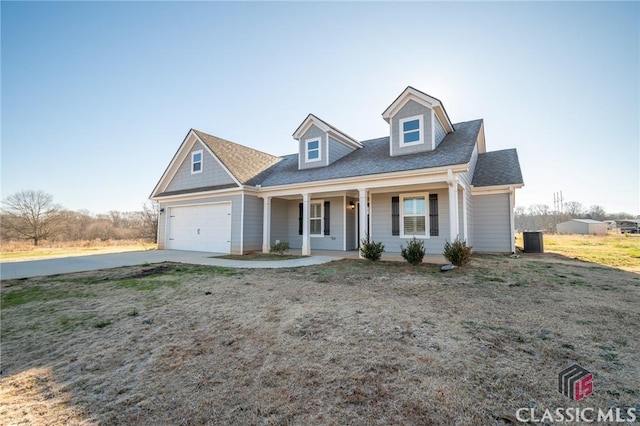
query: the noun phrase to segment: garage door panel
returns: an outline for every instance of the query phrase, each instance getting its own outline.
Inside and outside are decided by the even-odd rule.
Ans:
[[[231,243],[231,203],[218,204],[172,207],[170,211],[167,247],[171,249],[230,253]]]

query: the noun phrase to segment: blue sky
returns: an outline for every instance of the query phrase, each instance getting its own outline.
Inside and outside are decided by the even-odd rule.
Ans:
[[[386,3],[47,2],[1,2],[2,198],[22,189],[43,189],[66,208],[102,213],[111,210],[139,210],[190,128],[196,129],[278,155],[296,152],[292,133],[310,111],[361,141],[388,135],[388,126],[380,115],[408,84],[441,100],[453,122],[484,118],[488,150],[517,147],[526,185],[517,193],[516,205],[553,204],[553,192],[563,191],[565,200],[600,205],[610,212],[640,213],[640,4],[635,2],[489,3]]]

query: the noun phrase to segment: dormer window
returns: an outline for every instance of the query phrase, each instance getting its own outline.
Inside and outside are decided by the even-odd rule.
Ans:
[[[306,149],[306,161],[308,162],[321,161],[320,146],[321,138],[314,138],[312,139],[308,139],[305,141]]]
[[[204,151],[200,150],[199,151],[195,151],[191,153],[191,174],[194,174],[202,172],[202,160],[203,152]]]
[[[423,120],[423,116],[419,115],[402,119],[399,120],[400,130],[400,145],[402,146],[418,144],[422,144],[424,141],[423,132],[424,134]]]

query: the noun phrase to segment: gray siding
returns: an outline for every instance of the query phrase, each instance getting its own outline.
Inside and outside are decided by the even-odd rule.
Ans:
[[[392,196],[399,196],[399,193],[386,193],[384,194],[372,194],[371,205],[371,238],[377,242],[383,242],[386,252],[397,253],[401,251],[400,244],[406,244],[410,239],[392,235],[391,200]],[[438,194],[438,214],[439,236],[434,236],[424,239],[425,250],[429,254],[441,254],[443,250],[445,241],[448,240],[449,224],[449,216],[448,193],[448,189],[439,189],[435,190],[428,190],[429,194]]]
[[[231,184],[235,183],[231,176],[227,173],[217,161],[199,141],[194,146],[180,166],[176,174],[167,187],[165,191],[176,191],[188,189],[219,185]],[[203,151],[202,173],[191,174],[191,153],[199,150]]]
[[[271,199],[271,230],[270,234],[271,238],[270,245],[276,242],[276,240],[281,241],[287,241],[291,244],[292,242],[289,237],[289,233],[288,229],[290,220],[297,220],[297,216],[293,219],[289,219],[289,201],[278,199]]]
[[[348,208],[350,202],[352,201],[356,203],[358,199],[347,197],[346,200],[347,207],[346,212],[346,250],[353,250],[357,249],[358,245],[357,224],[357,209],[352,209]]]
[[[326,133],[313,124],[301,138],[299,144],[299,169],[307,169],[327,166],[327,137]],[[321,161],[306,162],[306,140],[320,137],[320,145]]]
[[[329,142],[329,164],[330,164],[347,155],[353,151],[353,149],[342,143],[330,137],[328,138]]]
[[[435,133],[435,146],[437,147],[444,138],[446,135],[446,133],[436,116],[434,121]]]
[[[474,195],[472,199],[474,207],[473,248],[475,252],[503,253],[507,253],[511,252],[511,236],[510,223],[509,200],[509,194],[492,194],[490,195]]]
[[[311,250],[343,250],[343,234],[344,236],[343,225],[344,218],[343,209],[343,197],[333,197],[331,198],[312,198],[311,202],[321,200],[330,202],[330,235],[324,235],[317,237],[311,237]],[[287,237],[286,239],[289,243],[291,248],[301,249],[302,245],[302,237],[298,233],[299,204],[303,199],[288,202],[287,211]],[[272,229],[272,240],[273,238],[273,227]]]
[[[403,155],[427,151],[431,150],[432,120],[432,110],[412,100],[402,107],[391,120],[391,135],[390,139],[392,156]],[[423,119],[423,135],[424,143],[401,148],[399,143],[400,135],[399,120],[418,115],[422,115]]]
[[[231,254],[241,254],[241,228],[242,224],[241,217],[242,202],[241,195],[232,195],[230,196],[209,197],[197,200],[165,202],[160,204],[160,208],[165,208],[165,212],[160,215],[159,222],[159,236],[158,249],[165,249],[165,243],[167,230],[166,225],[170,211],[169,207],[184,206],[228,201],[232,202],[231,242]]]
[[[263,215],[264,203],[263,199],[255,196],[245,195],[244,198],[244,209],[245,213],[244,222],[244,231],[243,235],[244,239],[243,252],[259,251],[262,249],[263,229]]]

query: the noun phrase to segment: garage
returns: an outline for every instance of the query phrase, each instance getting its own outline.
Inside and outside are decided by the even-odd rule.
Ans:
[[[230,253],[231,243],[231,203],[218,203],[212,204],[171,207],[169,213],[166,249]]]

